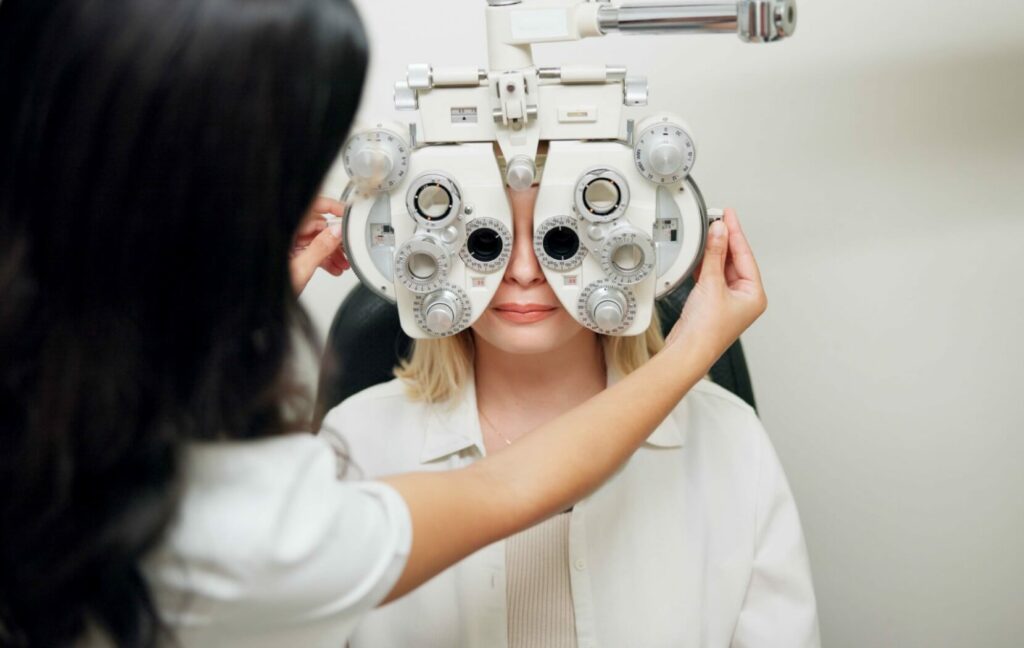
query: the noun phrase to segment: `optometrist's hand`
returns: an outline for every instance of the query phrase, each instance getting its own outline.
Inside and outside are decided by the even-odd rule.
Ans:
[[[339,276],[350,267],[341,244],[341,223],[328,227],[322,214],[329,214],[339,217],[345,216],[345,206],[337,200],[321,196],[316,199],[298,227],[292,249],[290,265],[293,287],[297,295],[301,293],[312,277],[318,267],[335,276]]]
[[[695,275],[697,281],[686,302],[679,319],[666,340],[669,345],[683,338],[686,344],[706,346],[721,354],[766,310],[767,300],[756,261],[741,228],[735,210],[726,208],[724,218],[711,225],[702,263]]]

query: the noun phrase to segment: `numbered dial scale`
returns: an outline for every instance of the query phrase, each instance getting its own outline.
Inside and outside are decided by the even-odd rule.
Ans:
[[[660,184],[674,184],[686,178],[694,165],[696,154],[694,141],[685,128],[663,116],[648,120],[643,123],[634,144],[634,159],[640,174],[650,181]]]
[[[404,139],[390,130],[379,126],[353,135],[343,147],[342,160],[349,177],[362,189],[372,191],[389,191],[401,182],[408,172],[409,160],[409,148]]]
[[[615,231],[607,238],[600,249],[599,259],[602,269],[612,282],[621,285],[630,285],[639,283],[648,277],[654,269],[656,259],[655,252],[650,236],[631,227]]]
[[[579,296],[577,303],[577,313],[581,322],[588,328],[602,334],[618,334],[628,329],[637,315],[637,301],[632,291],[608,281],[598,281],[587,286]]]
[[[471,306],[468,296],[464,290],[454,284],[444,283],[440,289],[429,294],[416,295],[413,305],[416,323],[425,332],[434,337],[453,335],[467,328],[470,324]]]
[[[425,294],[441,288],[447,281],[451,271],[451,263],[448,251],[438,242],[425,238],[413,238],[401,246],[396,254],[394,272],[396,279],[410,291],[417,294]]]

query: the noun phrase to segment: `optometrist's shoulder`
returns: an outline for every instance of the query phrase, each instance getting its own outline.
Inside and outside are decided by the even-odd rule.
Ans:
[[[410,473],[382,479],[404,499],[411,520],[412,538],[407,560],[384,602],[400,597],[474,551],[539,522],[585,497],[622,465],[733,342],[766,310],[767,302],[758,267],[734,210],[726,210],[724,218],[711,226],[698,280],[667,341],[666,348],[629,376],[577,408],[553,420],[504,451],[460,469],[437,473]],[[311,252],[304,267],[317,267],[328,254],[325,247],[318,256]],[[586,457],[579,456],[578,447],[588,447]]]

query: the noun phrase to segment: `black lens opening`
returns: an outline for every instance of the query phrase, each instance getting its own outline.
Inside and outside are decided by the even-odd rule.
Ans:
[[[485,263],[493,261],[499,258],[503,250],[503,243],[501,237],[495,230],[488,228],[478,228],[469,235],[467,242],[467,249],[470,255],[478,261]]]
[[[580,246],[580,242],[576,231],[569,227],[559,226],[553,228],[546,233],[543,240],[543,248],[545,253],[550,257],[556,260],[562,261],[570,259],[576,255]]]

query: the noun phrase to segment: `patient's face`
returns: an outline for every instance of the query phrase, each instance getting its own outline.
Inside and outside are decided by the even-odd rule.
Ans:
[[[562,346],[578,335],[594,335],[573,319],[561,305],[546,279],[532,247],[534,209],[538,189],[535,185],[528,191],[510,193],[514,225],[512,254],[501,284],[487,309],[472,327],[475,335],[494,346],[509,353],[526,354],[544,353]]]

